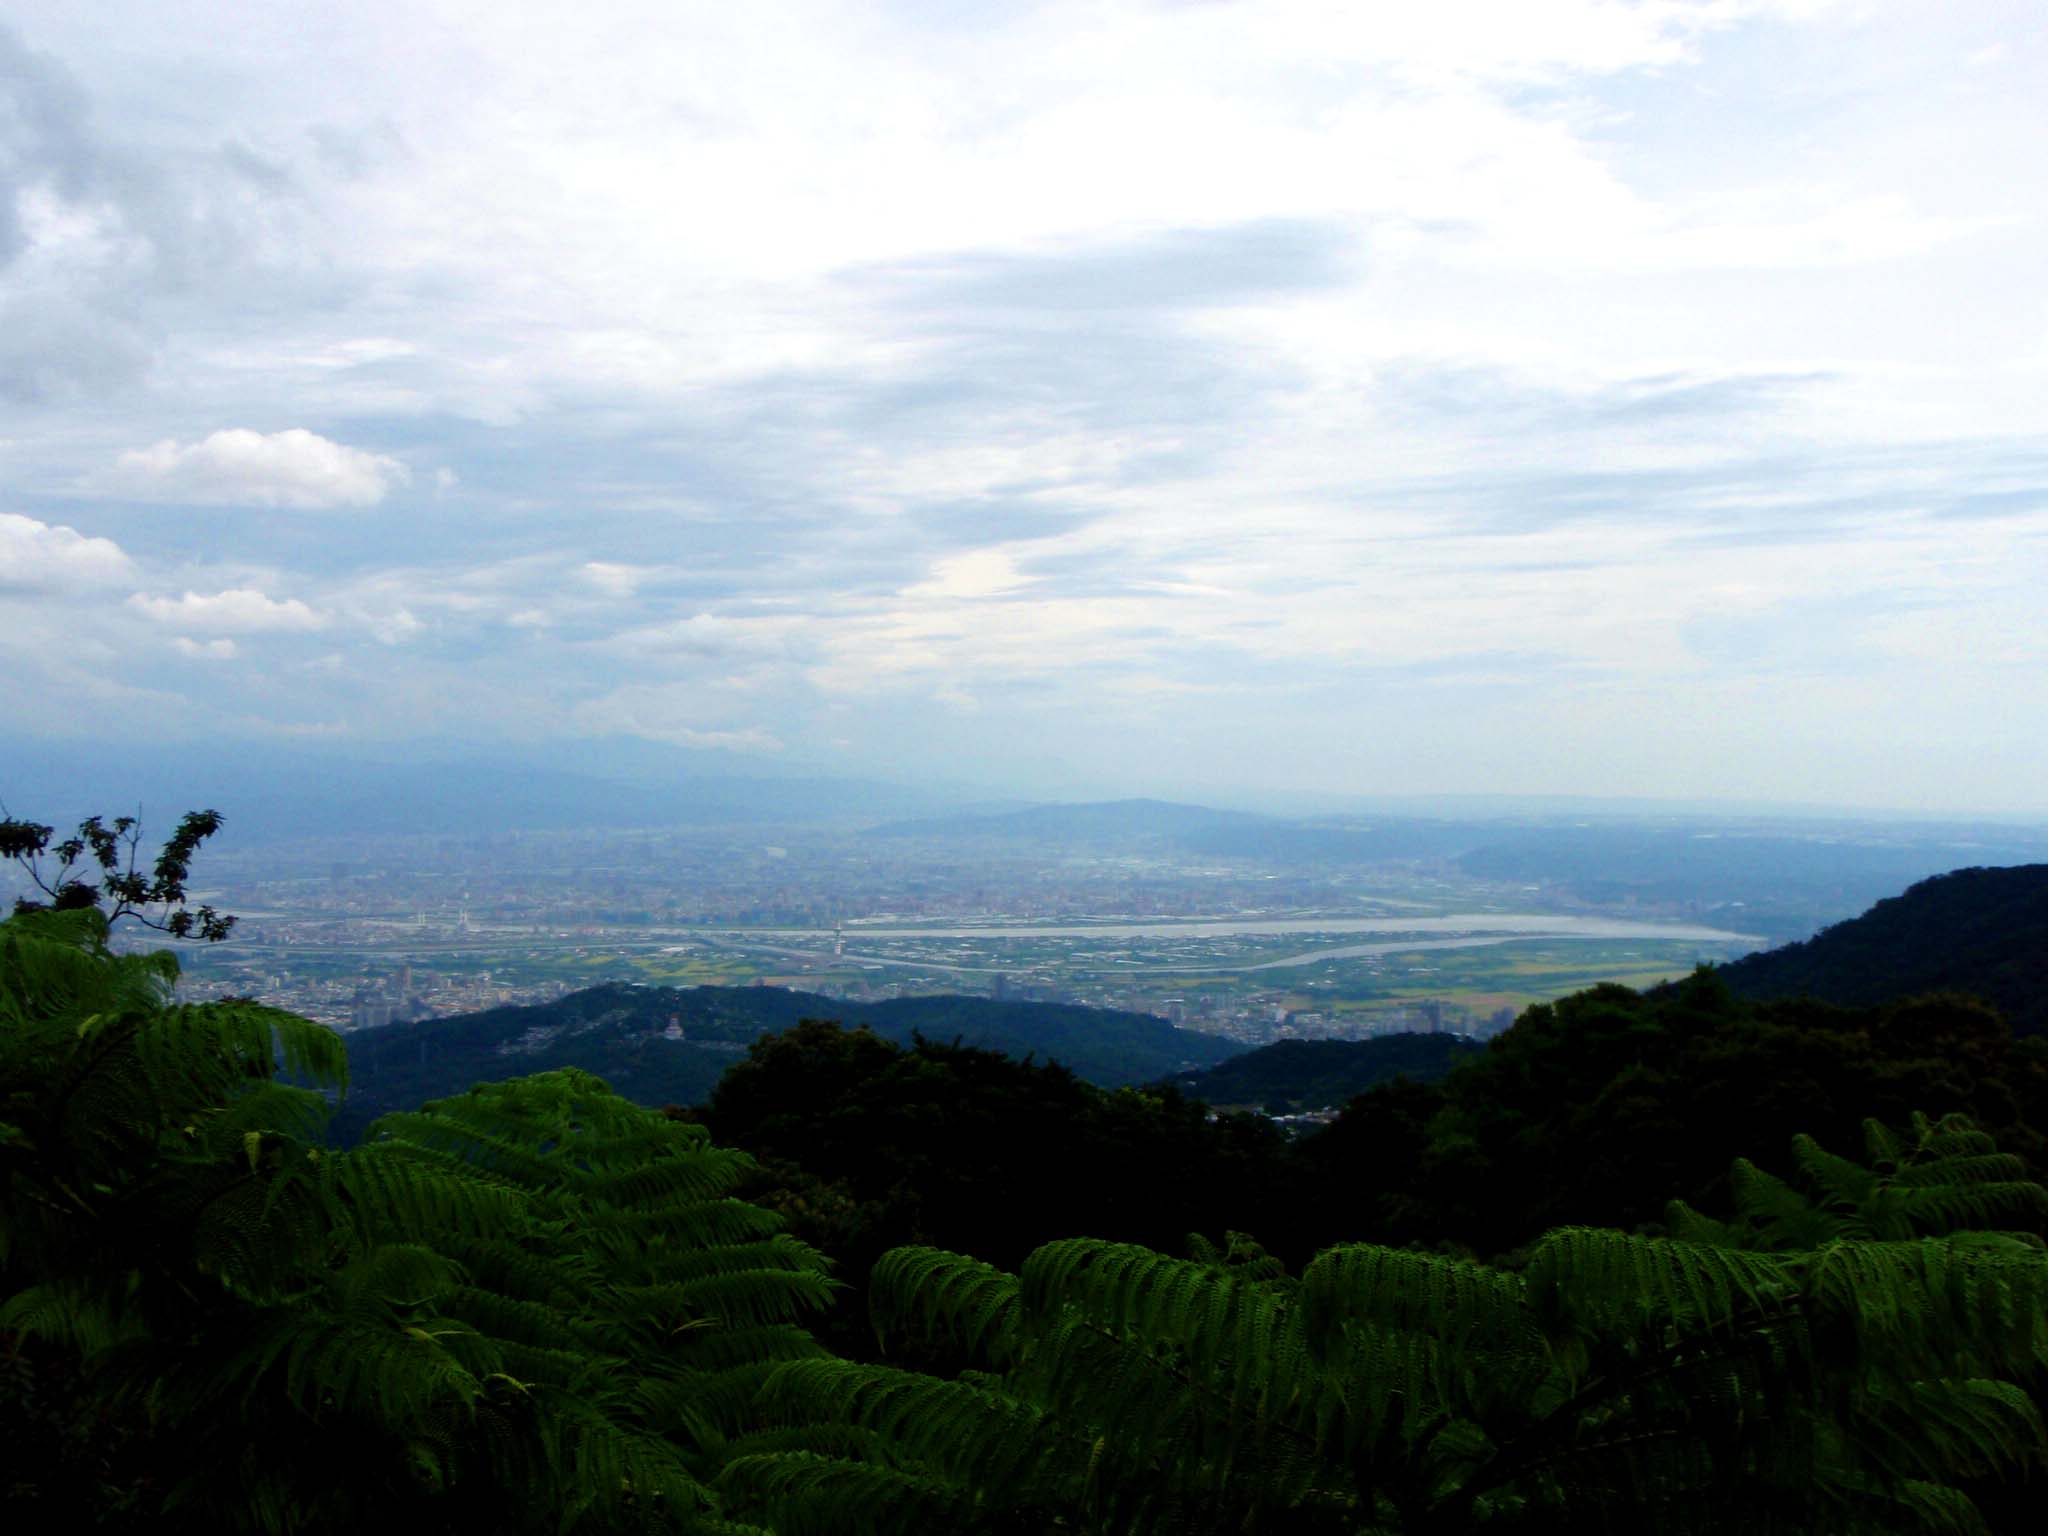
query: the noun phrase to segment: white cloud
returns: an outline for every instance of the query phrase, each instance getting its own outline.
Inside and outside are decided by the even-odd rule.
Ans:
[[[366,621],[372,637],[382,645],[393,646],[404,643],[423,629],[424,624],[406,608],[397,609],[369,616]]]
[[[785,656],[802,621],[784,617],[731,617],[702,612],[681,619],[639,627],[617,634],[607,642],[608,648],[629,655],[649,659],[697,658],[765,660]]]
[[[702,700],[695,689],[685,685],[632,684],[585,702],[574,711],[579,724],[594,734],[623,734],[690,747],[721,749],[747,753],[781,752],[784,743],[767,728],[756,725],[732,725],[707,721]]]
[[[239,655],[238,647],[235,641],[224,637],[206,641],[198,641],[182,635],[174,639],[173,644],[179,653],[193,659],[204,660],[233,660]]]
[[[622,598],[631,596],[650,573],[643,568],[613,562],[591,561],[581,565],[578,574],[585,583],[606,596]]]
[[[188,591],[176,598],[137,594],[129,599],[130,607],[157,623],[189,632],[215,634],[249,634],[267,632],[302,632],[324,628],[328,619],[299,599],[275,599],[251,588],[233,588],[209,595]]]
[[[1019,571],[1014,558],[1007,550],[983,549],[943,558],[933,564],[930,579],[911,588],[907,595],[943,599],[988,597],[1008,594],[1027,584],[1028,578]]]
[[[128,582],[135,576],[133,562],[117,544],[107,538],[82,535],[70,526],[48,524],[20,514],[0,513],[0,592],[56,592]]]
[[[514,26],[470,0],[315,0],[212,28],[208,0],[109,0],[16,22],[28,48],[76,77],[61,134],[0,143],[0,182],[20,185],[16,258],[0,248],[0,396],[32,403],[0,444],[0,478],[42,508],[136,445],[86,490],[171,501],[362,507],[396,499],[407,464],[310,433],[208,433],[217,424],[303,422],[402,451],[430,519],[380,518],[374,546],[346,519],[245,523],[232,553],[201,546],[203,521],[77,515],[148,551],[166,636],[197,605],[253,589],[302,593],[301,615],[251,608],[247,622],[286,627],[322,617],[354,683],[289,675],[364,730],[394,731],[383,643],[402,642],[425,729],[629,729],[697,745],[824,744],[817,706],[849,704],[840,750],[876,765],[1009,732],[1045,758],[1094,754],[1139,703],[1162,724],[1134,760],[1166,739],[1333,781],[1354,772],[1346,723],[1400,718],[1417,775],[1452,760],[1505,786],[1528,769],[1500,707],[1458,692],[1493,677],[1586,762],[1628,762],[1631,724],[1586,704],[1594,675],[1681,700],[1797,668],[1821,627],[1834,657],[1948,668],[1944,697],[1980,701],[1972,745],[2048,741],[1992,674],[2041,652],[2048,543],[2019,521],[2047,481],[2048,362],[2040,348],[2048,173],[2033,147],[2048,40],[1983,9],[1786,0],[1464,0],[1333,9],[1322,0],[1054,0],[976,11],[777,0],[683,13],[650,0],[531,0]],[[53,529],[25,565],[144,585],[112,545]],[[1858,740],[1852,697],[1818,691],[1787,714]],[[975,733],[935,704],[982,701]]]
[[[341,444],[296,427],[268,435],[247,429],[224,429],[186,446],[167,438],[149,448],[123,453],[112,470],[94,480],[94,488],[110,494],[181,503],[282,507],[305,510],[375,506],[410,475],[398,460]]]

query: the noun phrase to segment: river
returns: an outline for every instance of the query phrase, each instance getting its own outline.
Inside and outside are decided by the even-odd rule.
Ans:
[[[1229,919],[1031,923],[956,926],[854,924],[843,930],[847,940],[908,939],[1184,938],[1346,934],[1497,936],[1541,938],[1622,939],[1761,944],[1761,938],[1706,926],[1560,914],[1464,913],[1430,917]],[[787,928],[718,931],[755,936],[820,938],[833,936],[834,930]]]

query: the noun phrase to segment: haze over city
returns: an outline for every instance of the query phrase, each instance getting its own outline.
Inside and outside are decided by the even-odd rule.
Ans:
[[[2040,813],[2048,699],[2039,593],[2048,589],[2048,249],[2039,108],[2048,30],[2033,4],[1555,3],[933,6],[360,3],[281,7],[151,2],[9,6],[0,33],[0,686],[13,738],[60,754],[141,738],[193,752],[502,758],[645,770],[653,743],[695,773],[855,776],[1030,796],[1620,795]]]

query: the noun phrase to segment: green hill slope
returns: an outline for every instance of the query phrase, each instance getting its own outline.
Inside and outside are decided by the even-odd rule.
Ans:
[[[1761,1000],[1805,995],[1846,1006],[1871,1006],[1927,992],[1962,991],[1981,997],[2001,1010],[2017,1035],[2048,1033],[2048,863],[2010,867],[1963,869],[1928,879],[1807,941],[1752,955],[1719,969],[1720,978],[1739,995]]]
[[[1407,1033],[1355,1041],[1286,1040],[1243,1053],[1206,1070],[1182,1074],[1174,1082],[1184,1093],[1221,1107],[1252,1106],[1283,1113],[1341,1105],[1372,1087],[1402,1076],[1420,1082],[1437,1082],[1460,1061],[1483,1050],[1479,1044],[1454,1035]]]
[[[1110,1087],[1147,1082],[1215,1064],[1242,1049],[1229,1041],[1176,1028],[1151,1015],[1042,1003],[1006,1002],[963,996],[916,997],[866,1004],[778,988],[661,988],[614,984],[581,991],[552,1002],[359,1031],[350,1037],[353,1082],[340,1121],[343,1134],[351,1137],[378,1114],[467,1089],[472,1084],[571,1065],[594,1072],[636,1102],[652,1105],[699,1103],[752,1041],[808,1018],[833,1019],[905,1043],[915,1035],[1063,1063],[1086,1080]]]

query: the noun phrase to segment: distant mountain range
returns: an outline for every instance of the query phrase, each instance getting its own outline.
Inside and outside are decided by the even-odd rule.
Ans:
[[[1499,834],[1499,826],[1487,823],[1456,823],[1410,818],[1288,819],[1151,798],[1103,802],[1038,805],[997,814],[961,814],[886,823],[868,830],[873,838],[944,840],[986,840],[1106,848],[1151,844],[1198,856],[1259,860],[1286,865],[1370,864],[1382,861],[1455,857]]]
[[[1455,819],[1359,815],[1288,819],[1167,801],[1140,799],[1036,806],[993,814],[955,814],[883,823],[865,834],[878,839],[1004,843],[1104,851],[1144,848],[1200,859],[1247,860],[1273,869],[1332,870],[1390,864],[1422,865],[1600,907],[1680,915],[1782,940],[1806,937],[1822,923],[1848,916],[1911,882],[1967,864],[2019,864],[2048,857],[2048,830],[2009,823],[1931,823],[1684,816],[1632,820],[1560,815]]]
[[[752,1041],[806,1018],[832,1019],[904,1043],[916,1035],[1064,1063],[1085,1080],[1112,1087],[1171,1079],[1185,1092],[1212,1104],[1289,1110],[1335,1105],[1396,1076],[1431,1082],[1483,1047],[1449,1035],[1401,1035],[1362,1041],[1285,1041],[1254,1051],[1144,1014],[949,995],[861,1003],[772,987],[680,989],[614,984],[578,992],[553,1002],[361,1031],[350,1037],[353,1081],[339,1129],[351,1137],[378,1114],[466,1090],[471,1084],[571,1065],[596,1072],[629,1097],[648,1104],[699,1103]],[[1966,991],[1995,1004],[2021,1034],[2048,1033],[2048,863],[2004,868],[1970,868],[1928,879],[1813,938],[1725,965],[1718,973],[1738,995],[1764,1000],[1806,995],[1847,1006],[1873,1006],[1932,991]]]
[[[609,829],[775,827],[914,844],[1042,845],[1078,852],[1150,852],[1183,860],[1238,861],[1271,872],[1337,872],[1395,864],[1589,906],[1684,917],[1784,941],[1806,936],[1911,883],[1960,866],[2026,864],[2048,859],[2048,829],[2005,821],[1943,823],[1745,812],[1510,798],[1389,803],[1387,808],[1289,817],[1157,799],[1024,804],[961,785],[910,785],[808,774],[798,765],[760,761],[735,774],[732,755],[610,737],[572,745],[436,749],[407,755],[242,742],[233,751],[173,752],[140,759],[124,746],[42,741],[11,749],[0,771],[0,800],[12,813],[64,826],[87,814],[143,813],[147,828],[168,828],[182,812],[208,805],[227,813],[221,849],[308,838],[388,836],[478,837],[510,832]]]
[[[1129,799],[1105,802],[1037,805],[995,814],[963,814],[889,822],[870,829],[866,835],[876,838],[953,840],[981,838],[1033,842],[1116,844],[1151,840],[1176,843],[1223,831],[1285,824],[1249,813],[1150,799]]]
[[[1220,1062],[1244,1048],[1220,1037],[1180,1030],[1151,1015],[1064,1005],[944,995],[861,1003],[772,987],[678,989],[615,984],[580,991],[552,1002],[358,1031],[349,1037],[353,1079],[338,1129],[353,1137],[376,1115],[463,1091],[476,1083],[573,1065],[596,1073],[627,1097],[649,1105],[698,1103],[753,1040],[808,1018],[830,1019],[905,1043],[915,1035],[1063,1063],[1086,1080],[1108,1087],[1148,1082]]]
[[[729,758],[699,752],[635,750],[615,757],[524,754],[383,758],[245,744],[232,752],[173,754],[145,761],[126,749],[95,750],[40,743],[12,753],[0,774],[0,792],[13,813],[64,826],[88,814],[130,814],[141,804],[147,826],[169,828],[188,808],[213,807],[226,813],[228,838],[258,842],[343,835],[475,835],[513,831],[748,825],[849,825],[952,809],[984,796],[864,780],[789,773],[733,774]]]
[[[1237,1055],[1212,1068],[1180,1074],[1173,1082],[1183,1092],[1220,1108],[1251,1108],[1279,1114],[1341,1105],[1370,1088],[1403,1076],[1419,1082],[1437,1081],[1463,1060],[1485,1049],[1478,1043],[1455,1035],[1405,1033],[1356,1041],[1284,1040]]]
[[[2017,1034],[2048,1034],[2048,863],[2013,867],[1963,869],[1921,881],[1899,895],[1880,901],[1863,915],[1829,927],[1810,940],[1753,955],[1720,968],[1719,974],[1737,994],[1761,1000],[1805,995],[1848,1006],[1869,1006],[1916,994],[1951,990],[1972,993],[1999,1007]]]

